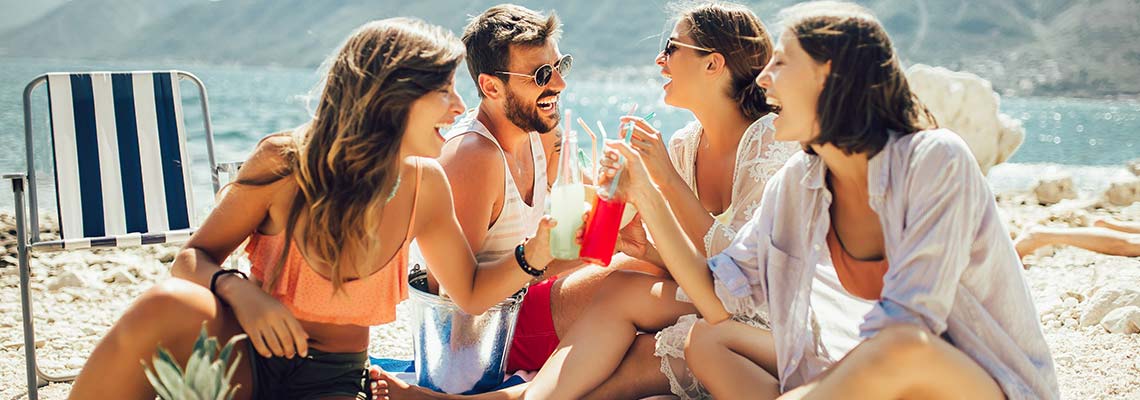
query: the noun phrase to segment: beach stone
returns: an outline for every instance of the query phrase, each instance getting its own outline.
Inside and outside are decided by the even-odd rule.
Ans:
[[[1071,291],[1066,291],[1064,295],[1062,296],[1066,297],[1075,298],[1078,302],[1082,302],[1085,300],[1085,296],[1082,294],[1077,292]]]
[[[74,301],[75,300],[75,296],[69,293],[64,292],[62,293],[58,293],[55,297],[58,302],[63,303],[70,303]]]
[[[1095,291],[1095,292],[1084,305],[1080,318],[1080,325],[1085,327],[1094,326],[1101,323],[1104,317],[1114,310],[1125,307],[1134,306],[1140,307],[1140,293],[1137,289],[1117,287],[1106,287]]]
[[[1111,333],[1127,334],[1140,333],[1140,307],[1134,306],[1128,306],[1115,309],[1108,313],[1099,324]]]
[[[18,340],[14,340],[6,342],[0,346],[2,348],[8,350],[19,350],[23,348],[24,343],[22,336]],[[47,343],[46,339],[37,339],[35,342],[35,346],[37,349],[45,347]]]
[[[80,288],[84,288],[93,286],[93,281],[84,274],[74,271],[66,271],[61,274],[49,282],[47,288],[53,291],[71,287]]]
[[[85,359],[78,357],[72,357],[67,360],[65,364],[66,368],[73,370],[79,369],[83,367],[86,361]]]
[[[906,74],[911,89],[927,107],[937,120],[940,127],[949,129],[963,138],[973,154],[983,173],[987,173],[990,168],[1007,160],[1015,153],[1025,139],[1025,130],[1020,120],[1000,112],[1000,97],[993,89],[991,83],[975,74],[916,64],[907,69]]]
[[[1127,169],[1135,175],[1140,176],[1140,159],[1135,159],[1126,163]]]
[[[159,248],[160,249],[155,251],[159,262],[163,264],[168,264],[173,262],[176,257],[179,250],[178,248],[170,246],[167,247]]]
[[[127,284],[133,285],[139,283],[139,281],[135,275],[130,272],[127,268],[121,267],[110,271],[103,278],[104,282],[110,283]]]
[[[19,298],[17,293],[13,293],[12,302],[8,302],[0,303],[0,313],[16,313],[20,312],[21,306]]]
[[[1039,179],[1033,190],[1039,204],[1046,205],[1052,205],[1067,199],[1074,199],[1078,197],[1071,176],[1061,176],[1046,177]]]
[[[1065,311],[1063,315],[1066,319],[1079,319],[1080,315],[1080,314],[1079,310],[1075,309],[1070,309],[1066,311]]]
[[[72,295],[75,299],[83,301],[89,301],[96,297],[97,293],[91,288],[83,287],[67,287],[60,289],[63,292]]]
[[[100,334],[101,330],[91,325],[86,325],[81,328],[84,334],[90,336]]]
[[[1104,194],[1105,200],[1113,205],[1122,206],[1128,206],[1140,200],[1140,177],[1136,177],[1129,179],[1125,179],[1112,182]]]

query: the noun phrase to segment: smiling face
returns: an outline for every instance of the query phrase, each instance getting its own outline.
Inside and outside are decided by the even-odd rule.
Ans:
[[[536,84],[534,78],[514,75],[499,75],[505,83],[504,110],[507,117],[512,123],[525,131],[533,131],[541,133],[552,131],[560,122],[559,95],[566,87],[566,82],[556,68],[547,84],[541,87]],[[509,52],[510,56],[507,71],[520,74],[533,75],[538,68],[546,64],[555,65],[562,56],[554,40],[548,40],[543,46],[524,46],[512,45]]]
[[[662,86],[665,93],[664,100],[666,104],[676,107],[690,109],[693,104],[701,101],[702,97],[708,95],[710,81],[706,66],[708,57],[711,53],[683,46],[684,44],[698,47],[689,34],[690,29],[689,22],[685,20],[681,20],[676,24],[665,45],[665,49],[656,57],[656,63],[661,69],[661,75],[669,80]],[[683,44],[678,45],[670,41]]]
[[[756,80],[756,84],[765,89],[769,104],[779,107],[778,118],[773,122],[776,130],[775,139],[783,141],[796,141],[807,145],[819,135],[820,128],[817,109],[820,97],[830,71],[830,62],[820,63],[813,59],[801,46],[794,33],[789,30],[782,34],[775,49],[774,56]]]
[[[444,141],[442,133],[465,109],[465,104],[455,89],[453,73],[451,78],[443,87],[425,94],[414,101],[409,110],[401,148],[402,153],[410,156],[439,157]]]

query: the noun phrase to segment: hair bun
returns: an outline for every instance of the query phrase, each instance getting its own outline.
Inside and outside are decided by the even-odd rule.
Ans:
[[[751,79],[744,83],[743,87],[739,88],[736,92],[734,97],[740,108],[747,118],[754,120],[759,119],[770,112],[771,108],[767,103],[764,89],[755,84]]]

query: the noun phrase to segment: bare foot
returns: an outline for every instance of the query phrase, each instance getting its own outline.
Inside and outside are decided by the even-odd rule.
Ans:
[[[369,375],[372,382],[371,386],[372,398],[378,400],[403,400],[407,399],[414,400],[450,399],[451,397],[442,393],[438,393],[422,387],[411,385],[403,381],[392,374],[376,366],[369,366]]]
[[[1040,227],[1035,226],[1025,229],[1014,241],[1015,249],[1021,259],[1031,254],[1038,249],[1048,244],[1040,239]]]

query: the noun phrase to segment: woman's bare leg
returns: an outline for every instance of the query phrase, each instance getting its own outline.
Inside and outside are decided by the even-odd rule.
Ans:
[[[701,319],[691,329],[685,352],[686,361],[699,382],[717,399],[775,399],[779,394],[779,382],[777,378],[777,364],[774,340],[770,331],[730,320],[713,325]]]
[[[1003,399],[1004,395],[997,383],[972,359],[942,339],[914,325],[897,325],[884,329],[852,350],[846,357],[831,368],[822,378],[786,394],[780,399],[823,399],[846,398],[893,399]]]
[[[653,334],[639,334],[614,373],[610,376],[599,386],[583,398],[600,400],[617,399],[640,399],[652,396],[670,394],[670,383],[660,370],[661,360],[655,354],[656,341]]]
[[[586,308],[593,302],[595,294],[609,275],[618,271],[633,271],[660,277],[665,275],[664,270],[652,264],[626,256],[619,253],[614,256],[613,261],[609,267],[602,267],[594,265],[587,265],[557,280],[551,288],[551,314],[556,332],[561,338],[578,319]]]
[[[158,284],[139,297],[127,310],[96,347],[72,387],[69,398],[75,399],[155,399],[155,393],[145,376],[140,360],[145,361],[148,366],[160,345],[169,350],[176,359],[185,366],[204,320],[207,324],[208,334],[217,337],[223,344],[234,335],[241,333],[240,326],[230,311],[224,309],[208,289],[188,281],[173,278]],[[242,385],[236,398],[245,399],[251,395],[251,371],[245,342],[239,342],[234,350],[242,357],[233,383]]]
[[[659,277],[669,277],[667,269],[643,260],[637,259],[620,253],[614,255],[613,259],[609,268],[620,270],[640,272]]]
[[[660,358],[655,356],[655,342],[653,334],[639,334],[615,372],[595,389],[587,394],[583,399],[640,399],[652,396],[670,394],[669,382],[660,371]],[[388,400],[460,400],[513,400],[522,398],[529,384],[525,383],[493,392],[467,396],[436,393],[425,388],[409,385],[397,379],[391,374],[372,367],[372,377],[374,381],[373,392],[377,399]]]
[[[640,273],[622,272],[611,274],[606,283],[596,294],[596,300],[562,338],[558,348],[529,385],[525,398],[542,399],[579,399],[603,383],[618,367],[633,343],[639,331],[654,332],[673,324],[680,316],[697,312],[692,304],[676,301],[677,283]]]
[[[660,359],[654,355],[655,341],[652,334],[642,334],[638,336],[614,373],[603,383],[583,398],[588,399],[639,399],[650,396],[670,393],[669,383],[663,374],[659,371]],[[373,392],[375,398],[385,400],[514,400],[522,398],[530,383],[525,383],[493,392],[467,396],[438,393],[425,388],[407,384],[392,375],[373,366],[371,372],[374,381]]]
[[[1069,245],[1109,255],[1132,257],[1140,256],[1140,234],[1128,233],[1112,229],[1100,227],[1076,228],[1058,228],[1034,227],[1027,230],[1015,240],[1015,247],[1019,255],[1023,257],[1042,247],[1049,245]]]

